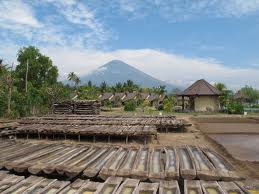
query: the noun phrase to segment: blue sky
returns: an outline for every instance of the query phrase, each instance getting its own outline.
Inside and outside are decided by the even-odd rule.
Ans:
[[[11,63],[16,62],[15,57],[18,49],[23,46],[34,45],[40,48],[43,53],[49,56],[60,69],[60,79],[64,79],[69,71],[74,71],[80,75],[86,74],[107,62],[114,59],[120,59],[162,80],[178,85],[187,85],[197,79],[204,78],[211,82],[223,82],[232,88],[238,88],[247,84],[259,88],[259,0],[120,0],[39,0],[35,1],[27,0],[0,0],[0,36],[1,40],[0,51],[0,57]]]

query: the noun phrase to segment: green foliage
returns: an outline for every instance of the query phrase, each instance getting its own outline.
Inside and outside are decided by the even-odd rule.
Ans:
[[[81,81],[79,77],[73,72],[71,72],[67,75],[69,76],[67,77],[69,81],[73,82],[74,83],[74,87],[78,87],[78,85],[79,85]]]
[[[228,114],[243,114],[244,112],[244,108],[242,104],[241,103],[232,101],[232,102],[229,103],[227,107]]]
[[[249,99],[250,104],[251,103],[255,103],[259,98],[259,91],[253,88],[253,87],[246,86],[242,88],[241,89],[241,93],[245,94]]]
[[[214,85],[221,93],[221,94],[219,98],[220,106],[222,108],[227,107],[230,102],[234,100],[233,99],[234,94],[232,90],[227,89],[226,85],[222,83],[217,83]]]
[[[53,65],[51,59],[48,57],[40,53],[39,49],[35,48],[37,47],[30,46],[29,47],[25,47],[19,50],[17,60],[19,64],[17,65],[15,70],[16,78],[16,84],[19,89],[20,90],[25,89],[26,76],[27,68],[27,63],[28,65],[28,82],[30,82],[34,88],[41,88],[42,86],[46,84],[51,85],[56,83],[57,81],[58,75],[58,71],[57,67]]]
[[[135,111],[137,107],[136,102],[133,100],[129,100],[131,101],[126,102],[124,107],[124,111]]]
[[[109,100],[105,102],[104,106],[110,109],[111,110],[112,109],[112,105],[113,105],[111,101]]]
[[[165,112],[172,112],[173,108],[173,101],[169,99],[165,99],[163,103],[163,108]]]

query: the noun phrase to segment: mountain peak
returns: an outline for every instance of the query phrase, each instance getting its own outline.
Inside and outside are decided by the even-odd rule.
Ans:
[[[128,64],[120,60],[113,60],[101,66],[100,67],[89,74],[81,78],[82,83],[86,82],[90,80],[95,84],[100,85],[104,80],[107,84],[112,85],[114,85],[119,82],[124,82],[128,80],[132,80],[135,83],[141,86],[146,87],[157,87],[160,85],[166,85],[167,89],[171,89],[175,87],[163,81],[157,79],[147,74]]]
[[[102,67],[111,67],[111,68],[115,67],[116,69],[116,67],[127,66],[131,66],[129,65],[124,62],[120,60],[113,60],[103,65]]]

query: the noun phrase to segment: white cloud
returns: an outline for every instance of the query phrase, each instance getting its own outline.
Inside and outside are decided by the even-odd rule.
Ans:
[[[171,53],[164,52],[159,50],[148,49],[130,50],[119,50],[108,52],[84,49],[78,50],[67,48],[43,48],[44,53],[51,57],[55,63],[59,68],[61,77],[64,79],[65,74],[72,71],[77,72],[82,76],[92,71],[98,67],[112,60],[117,59],[121,60],[159,79],[166,81],[170,81],[170,83],[180,85],[187,85],[198,79],[204,78],[210,82],[223,82],[233,88],[238,88],[247,84],[259,88],[259,80],[254,78],[259,77],[259,70],[255,68],[241,68],[235,69],[219,63],[214,60],[208,59],[189,58]]]
[[[0,24],[7,25],[7,24],[16,25],[26,25],[32,27],[40,27],[41,25],[37,19],[36,19],[30,6],[29,6],[20,0],[15,0],[17,1],[11,0],[4,0],[0,1]]]
[[[259,10],[259,0],[194,0],[184,0],[186,1],[178,0],[144,0],[140,1],[136,0],[113,0],[113,8],[118,9],[118,12],[123,14],[133,19],[153,14],[158,14],[162,17],[171,22],[175,22],[189,20],[194,18],[213,17],[237,17],[253,13]]]

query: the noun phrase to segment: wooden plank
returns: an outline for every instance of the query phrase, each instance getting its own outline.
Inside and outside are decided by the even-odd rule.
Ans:
[[[165,175],[163,157],[162,159],[162,154],[163,148],[153,148],[151,153],[149,165],[149,179],[153,182],[160,181],[158,180],[164,179]]]
[[[170,181],[161,181],[160,183],[159,190],[159,194],[181,194],[179,187],[178,182],[174,180]]]
[[[166,156],[165,173],[165,179],[169,180],[178,179],[179,179],[179,159],[178,152],[177,154],[176,148],[172,147],[167,147],[165,148],[164,148]]]
[[[131,172],[131,177],[134,178],[142,180],[146,180],[148,178],[149,168],[150,153],[150,149],[146,147],[141,147],[138,152],[135,162],[133,166],[133,168]]]
[[[131,179],[127,178],[120,186],[116,192],[116,194],[132,194],[136,193],[139,182],[139,180],[135,179]]]
[[[136,192],[134,193],[137,194],[157,194],[158,189],[159,187],[159,183],[147,183],[141,182],[137,188]]]
[[[201,189],[200,181],[196,180],[184,180],[184,194],[203,194],[202,187]]]
[[[193,155],[194,161],[197,177],[201,180],[209,180],[211,181],[216,180],[220,180],[220,177],[217,173],[215,168],[213,165],[199,148],[194,146],[188,146],[189,152]]]
[[[201,181],[201,186],[204,193],[205,194],[225,194],[224,192],[220,186],[216,181]]]
[[[193,157],[185,146],[182,146],[177,148],[179,158],[180,170],[181,177],[185,179],[191,180],[195,178],[196,176],[196,171],[194,163],[194,161]]]

